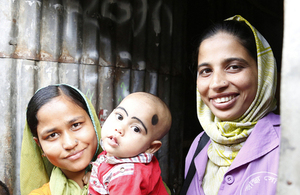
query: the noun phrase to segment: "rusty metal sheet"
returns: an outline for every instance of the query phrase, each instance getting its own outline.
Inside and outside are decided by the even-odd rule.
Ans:
[[[0,58],[2,69],[0,73],[1,82],[6,84],[4,85],[0,85],[0,91],[1,89],[0,98],[0,107],[1,111],[0,116],[0,121],[2,125],[0,133],[0,157],[1,161],[0,166],[0,179],[9,189],[12,194],[15,187],[15,179],[16,171],[14,165],[15,160],[16,162],[15,150],[16,152],[16,136],[12,127],[12,117],[14,113],[11,112],[13,106],[13,102],[11,101],[12,93],[12,77],[15,77],[14,73],[13,60],[8,58]]]
[[[1,36],[0,43],[0,57],[11,57],[14,50],[17,42],[16,39],[15,31],[14,31],[16,23],[15,13],[14,11],[17,4],[12,1],[13,0],[7,1],[2,1],[4,0],[0,1],[0,10],[1,8],[0,15],[0,22],[1,20],[0,28],[0,38]]]
[[[71,85],[77,88],[79,88],[79,64],[63,63],[59,63],[58,67],[59,83],[63,83]]]
[[[37,74],[36,83],[37,89],[53,84],[57,84],[59,83],[58,66],[58,62],[39,61],[37,63],[36,69],[37,67],[37,71],[36,76]]]
[[[147,43],[146,48],[147,46],[146,55],[146,67],[147,71],[158,71],[158,67],[160,66],[160,51],[161,23],[161,14],[160,16],[161,10],[162,0],[150,0],[152,1],[148,1],[147,24]]]
[[[99,20],[100,28],[100,46],[99,65],[104,66],[115,66],[115,38],[115,24],[112,19],[113,15],[109,9],[108,9],[112,1],[108,0],[103,0],[101,6],[101,16]]]
[[[30,1],[18,1],[19,5],[18,15],[17,22],[18,30],[17,45],[13,55],[14,58],[31,59],[37,60],[38,58],[39,48],[40,32],[41,16],[42,2],[38,0],[32,0]]]
[[[62,38],[61,34],[63,27],[63,16],[64,8],[62,4],[62,0],[43,0],[42,9],[42,19],[41,30],[40,43],[39,60],[44,61],[55,61],[57,62],[61,52],[61,44]]]
[[[132,45],[132,69],[137,70],[145,70],[146,66],[146,30],[147,12],[147,8],[148,8],[147,4],[147,0],[133,0],[132,3],[133,8],[132,19],[133,32]]]
[[[158,79],[158,73],[153,71],[153,72],[146,71],[145,74],[145,91],[152,94],[157,95]]]
[[[115,36],[116,42],[116,67],[125,68],[129,68],[131,67],[132,59],[131,49],[132,33],[131,26],[132,28],[131,19],[132,11],[132,7],[130,1],[131,0],[124,0],[120,1],[115,1],[114,5],[115,9],[115,15],[114,20],[116,27],[116,38]]]
[[[82,29],[83,23],[82,12],[82,8],[79,3],[79,1],[68,0],[64,0],[63,3],[64,10],[63,11],[63,30],[61,35],[62,37],[61,50],[61,54],[59,58],[59,62],[64,63],[79,63],[81,58],[82,52]]]
[[[161,8],[161,27],[160,54],[160,58],[159,73],[162,74],[170,74],[171,70],[172,56],[172,44],[173,24],[173,17],[172,13],[173,5],[173,1],[171,0],[164,0],[162,5]]]
[[[97,100],[98,98],[98,104],[97,111],[99,114],[99,118],[101,126],[102,126],[105,121],[114,108],[114,77],[115,73],[114,71],[115,67],[105,67],[99,66],[98,69],[98,95]]]
[[[184,42],[187,41],[184,39],[186,39],[184,35],[186,23],[185,22],[185,3],[182,1],[174,1],[173,9],[172,13],[174,13],[173,16],[173,30],[174,28],[172,35],[172,58],[171,65],[172,63],[171,74],[174,76],[180,76],[184,74],[183,67],[184,67],[183,60],[187,54],[186,54]]]
[[[98,66],[100,65],[92,65],[80,64],[79,67],[79,88],[91,101],[95,109],[96,107],[97,109],[97,104],[98,84]]]
[[[115,96],[114,107],[115,107],[128,95],[130,94],[130,71],[131,71],[130,69],[116,68],[115,71],[114,89],[114,98]]]
[[[83,39],[82,52],[81,63],[84,64],[91,64],[95,65],[99,64],[99,49],[100,27],[98,21],[100,17],[100,2],[102,1],[80,1],[83,5]]]
[[[143,70],[131,70],[130,88],[130,93],[144,91],[144,85],[145,75],[145,71]]]

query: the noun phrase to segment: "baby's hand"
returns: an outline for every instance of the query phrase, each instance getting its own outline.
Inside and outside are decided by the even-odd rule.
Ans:
[[[90,182],[89,181],[91,173],[91,171],[87,172],[83,177],[82,180],[84,185],[86,185]]]

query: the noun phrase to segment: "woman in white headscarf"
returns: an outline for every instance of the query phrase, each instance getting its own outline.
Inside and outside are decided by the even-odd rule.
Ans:
[[[185,194],[193,195],[204,194],[208,195],[225,194],[262,194],[267,195],[276,193],[276,187],[279,158],[280,128],[280,117],[272,112],[276,109],[275,95],[277,79],[276,63],[271,49],[268,43],[264,38],[250,23],[240,16],[237,15],[207,29],[203,35],[199,45],[197,79],[197,112],[200,123],[204,131],[197,136],[192,145],[186,158],[185,177],[188,177],[188,169],[194,165],[196,170],[187,186]],[[207,141],[199,154],[195,154],[198,142],[205,133],[208,137]]]

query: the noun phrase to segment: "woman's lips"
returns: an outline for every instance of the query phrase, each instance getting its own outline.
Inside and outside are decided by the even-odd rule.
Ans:
[[[230,96],[223,97],[217,98],[212,99],[217,103],[224,103],[229,101],[233,99],[235,96],[232,95]]]
[[[84,150],[80,150],[82,151],[77,151],[68,155],[66,158],[67,159],[72,160],[76,160],[80,158],[83,154]]]
[[[220,110],[223,110],[228,109],[234,106],[234,105],[236,101],[238,96],[230,95],[231,96],[227,96],[215,98],[211,99],[211,102],[214,107]]]

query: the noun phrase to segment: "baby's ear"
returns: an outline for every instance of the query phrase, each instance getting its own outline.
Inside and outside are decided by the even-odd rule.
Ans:
[[[162,144],[161,141],[157,140],[154,140],[150,145],[150,147],[144,152],[147,153],[154,154],[155,152],[159,150]]]

